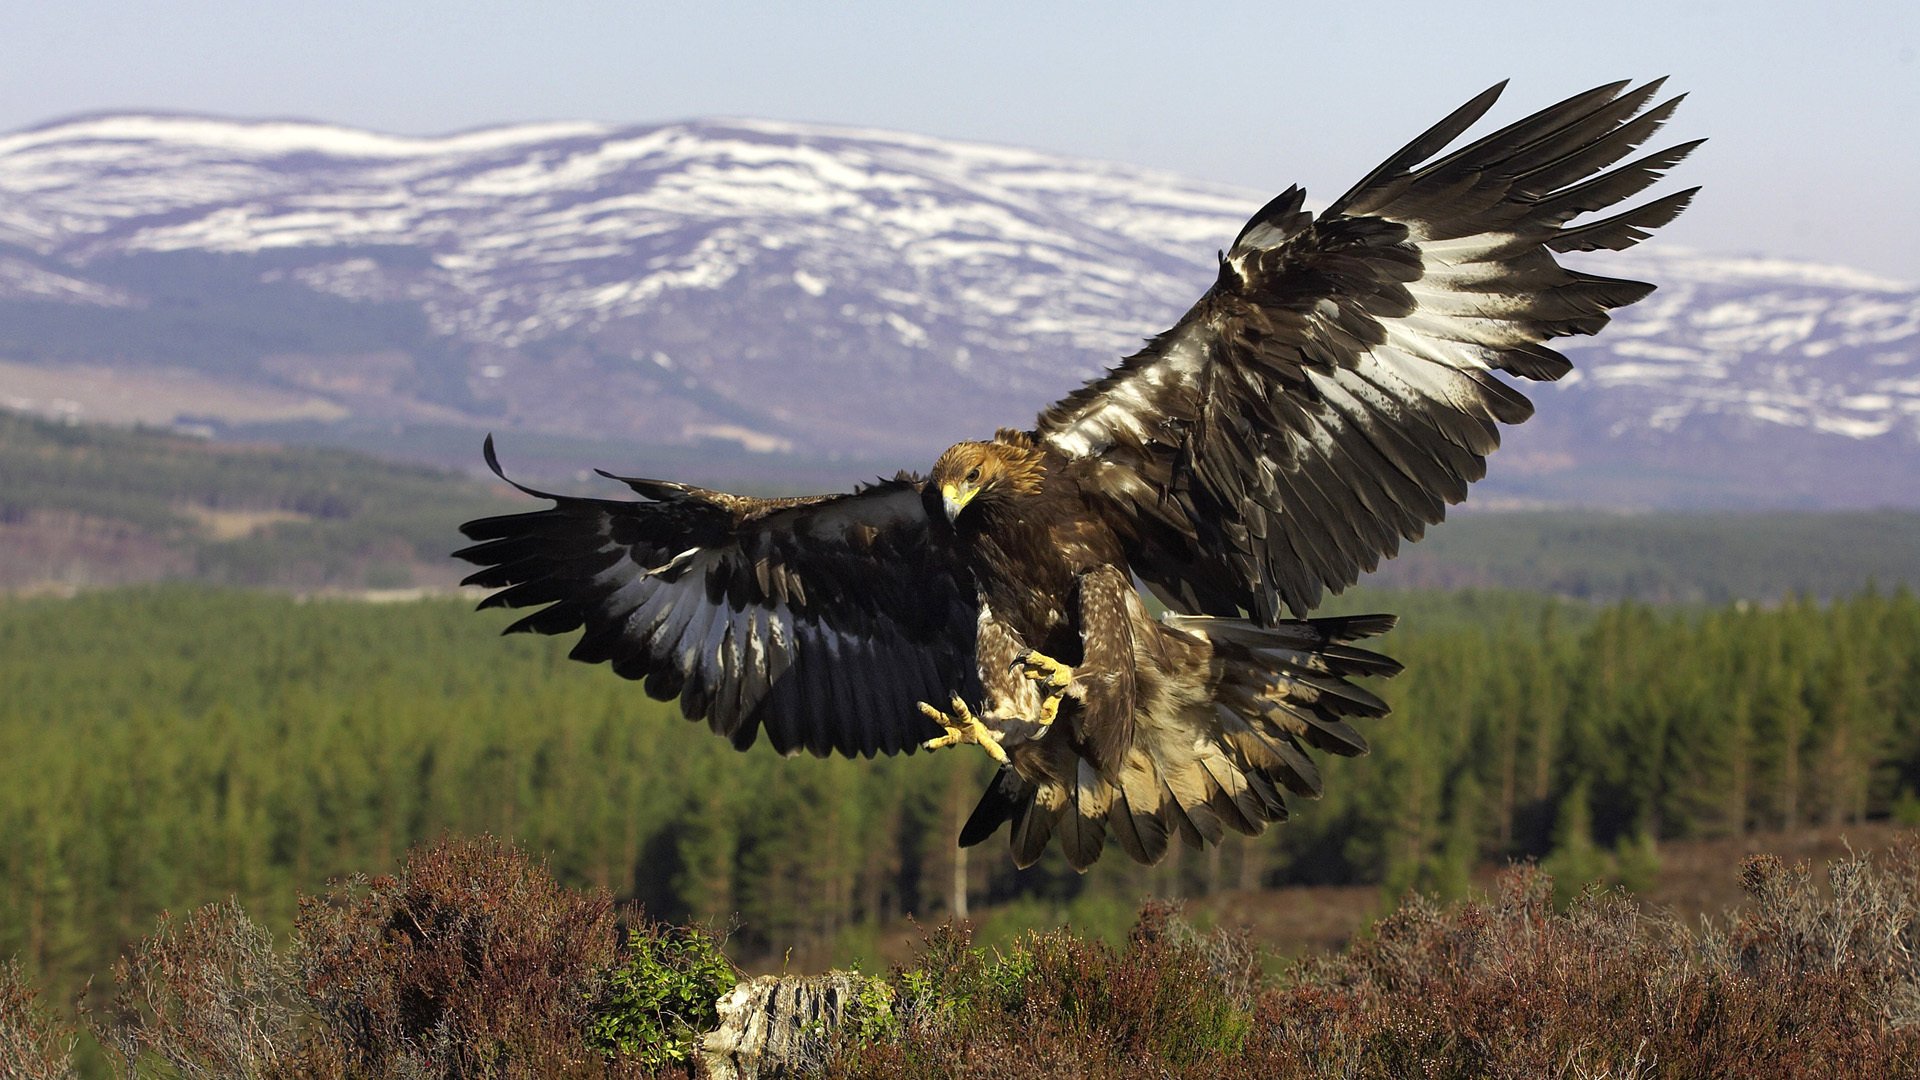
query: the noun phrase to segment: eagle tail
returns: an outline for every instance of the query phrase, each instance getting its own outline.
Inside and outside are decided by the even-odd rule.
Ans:
[[[1182,710],[1185,720],[1156,741],[1143,727],[1116,776],[1108,778],[1075,758],[1030,778],[1009,767],[998,774],[961,832],[960,844],[971,847],[1011,821],[1014,862],[1024,868],[1039,860],[1049,840],[1057,836],[1070,865],[1082,871],[1096,859],[1109,836],[1138,863],[1158,864],[1176,833],[1195,848],[1219,842],[1228,829],[1252,836],[1289,814],[1283,792],[1317,798],[1322,781],[1309,749],[1347,756],[1366,753],[1366,740],[1348,720],[1385,715],[1387,703],[1352,680],[1396,674],[1402,667],[1389,657],[1350,644],[1392,629],[1393,616],[1373,615],[1287,621],[1268,628],[1242,619],[1170,615],[1162,621],[1167,628],[1202,646],[1207,680]]]
[[[1235,619],[1169,615],[1166,624],[1210,640],[1220,675],[1213,694],[1224,740],[1254,772],[1296,794],[1317,798],[1320,792],[1319,773],[1305,750],[1311,748],[1346,757],[1366,754],[1369,745],[1348,718],[1374,718],[1390,711],[1384,700],[1351,680],[1363,677],[1392,677],[1403,667],[1391,658],[1349,643],[1390,631],[1397,621],[1392,615],[1368,615],[1285,621],[1270,627]]]

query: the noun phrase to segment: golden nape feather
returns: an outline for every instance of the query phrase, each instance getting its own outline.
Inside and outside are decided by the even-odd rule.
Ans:
[[[1416,539],[1482,476],[1502,425],[1526,420],[1532,406],[1503,377],[1553,381],[1572,369],[1550,340],[1592,333],[1654,286],[1562,267],[1556,253],[1631,247],[1688,205],[1691,188],[1626,206],[1699,145],[1694,141],[1634,156],[1675,111],[1656,83],[1600,86],[1450,150],[1495,103],[1502,85],[1481,94],[1409,143],[1316,217],[1292,188],[1255,213],[1221,257],[1215,283],[1174,326],[1103,376],[1042,411],[1033,429],[955,445],[931,469],[845,494],[763,501],[647,478],[618,478],[640,498],[609,501],[523,490],[551,508],[466,523],[473,584],[498,589],[482,605],[536,609],[509,630],[581,634],[572,656],[605,663],[744,749],[764,733],[780,753],[868,755],[976,743],[1003,765],[959,838],[972,845],[1008,825],[1014,862],[1032,865],[1056,838],[1069,865],[1084,870],[1111,840],[1139,862],[1159,861],[1175,835],[1197,847],[1286,818],[1289,797],[1316,797],[1322,782],[1311,752],[1363,754],[1367,744],[1352,722],[1382,716],[1387,706],[1356,680],[1395,673],[1395,662],[1353,644],[1391,628],[1391,616],[1306,619],[1316,605]],[[1155,620],[1135,585],[1149,588],[1172,612]]]

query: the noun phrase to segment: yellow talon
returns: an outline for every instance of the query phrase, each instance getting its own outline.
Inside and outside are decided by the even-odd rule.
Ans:
[[[1056,719],[1061,698],[1060,694],[1052,694],[1044,697],[1039,713],[1034,722],[1043,727],[1049,727]]]
[[[1026,678],[1043,684],[1042,694],[1057,694],[1065,689],[1072,683],[1075,673],[1073,668],[1036,651],[1028,651],[1017,659],[1016,664],[1021,667]]]
[[[1015,661],[1025,677],[1037,683],[1042,699],[1040,711],[1033,721],[1043,727],[1050,726],[1057,717],[1061,698],[1074,681],[1075,672],[1073,668],[1036,651],[1027,651]]]
[[[925,702],[917,703],[920,710],[931,719],[940,724],[946,733],[923,743],[923,748],[931,750],[967,743],[977,743],[999,764],[1008,764],[1008,758],[997,733],[974,715],[959,695],[955,694],[950,703],[951,714],[944,712]]]

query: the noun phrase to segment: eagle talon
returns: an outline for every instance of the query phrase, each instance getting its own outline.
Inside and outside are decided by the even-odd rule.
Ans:
[[[1015,659],[1013,666],[1020,668],[1025,677],[1037,683],[1042,698],[1041,709],[1033,721],[1043,727],[1050,726],[1057,717],[1061,699],[1074,682],[1075,670],[1071,667],[1036,651],[1029,650]]]
[[[1050,727],[1057,717],[1061,695],[1055,694],[1044,697],[1038,714],[1033,718],[1033,722],[1042,727]]]
[[[1025,677],[1042,685],[1042,693],[1051,696],[1063,692],[1073,681],[1075,672],[1072,667],[1036,651],[1030,650],[1016,658],[1015,665],[1021,668]]]
[[[916,703],[921,712],[941,725],[947,734],[923,742],[922,748],[932,750],[968,743],[977,743],[989,756],[1002,765],[1008,764],[1009,760],[999,734],[974,715],[961,697],[954,694],[950,704],[951,713],[944,712],[925,702]]]

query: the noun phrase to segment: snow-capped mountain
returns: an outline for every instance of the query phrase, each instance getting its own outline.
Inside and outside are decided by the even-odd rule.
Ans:
[[[1212,279],[1214,254],[1268,195],[1121,165],[894,133],[740,119],[622,128],[580,123],[525,124],[433,138],[398,137],[312,123],[239,122],[195,116],[115,115],[82,118],[0,136],[0,363],[0,401],[30,399],[6,384],[21,369],[180,373],[322,402],[337,415],[587,435],[651,445],[721,439],[755,450],[815,453],[837,447],[922,468],[947,441],[1016,423],[1171,323]],[[1595,340],[1571,343],[1577,375],[1531,392],[1543,411],[1495,460],[1489,496],[1594,503],[1920,503],[1920,289],[1841,268],[1673,251],[1655,244],[1592,265],[1662,285]]]

